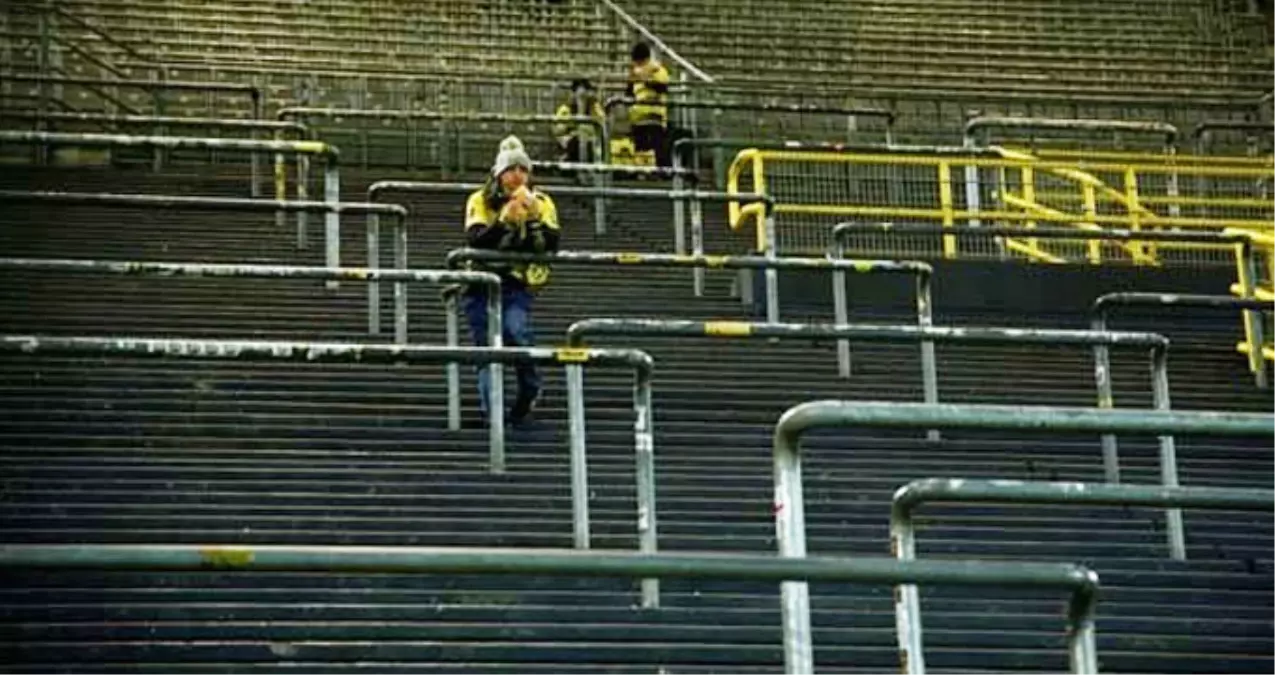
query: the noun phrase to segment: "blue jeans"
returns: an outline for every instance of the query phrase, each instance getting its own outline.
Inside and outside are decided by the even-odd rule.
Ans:
[[[502,289],[503,346],[531,347],[535,341],[530,322],[530,313],[533,297],[527,289],[519,285],[505,284]],[[462,307],[468,321],[471,338],[476,346],[487,346],[487,289],[481,288],[467,291],[462,300]],[[518,398],[526,400],[536,399],[541,389],[542,381],[533,361],[515,363],[518,388]],[[478,368],[478,382],[480,405],[485,416],[489,408],[490,373],[488,366]]]

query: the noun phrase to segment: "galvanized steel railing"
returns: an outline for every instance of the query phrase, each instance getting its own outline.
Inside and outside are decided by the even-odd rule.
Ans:
[[[1275,493],[1269,490],[1195,487],[1190,488],[1153,486],[967,479],[959,478],[916,480],[898,489],[892,498],[890,522],[891,548],[898,560],[916,560],[916,531],[912,517],[915,509],[925,503],[965,503],[1136,506],[1262,511],[1275,511]],[[900,645],[909,656],[903,670],[911,675],[924,675],[923,646],[919,594],[915,584],[896,586],[895,605],[900,627]]]
[[[104,337],[64,337],[25,335],[0,335],[0,351],[28,354],[108,354],[149,357],[282,360],[314,362],[437,363],[506,364],[525,362],[627,367],[634,373],[633,398],[635,416],[634,439],[637,467],[637,528],[641,553],[654,554],[657,549],[657,515],[655,499],[654,436],[652,397],[653,360],[645,352],[628,349],[576,349],[467,347],[319,342],[188,339],[157,339],[122,336]],[[492,405],[490,443],[490,468],[493,473],[505,472],[505,438],[501,405]],[[643,579],[641,596],[643,607],[659,606],[659,580]],[[568,409],[572,421],[584,415],[582,408]],[[492,395],[497,396],[499,377],[492,377]],[[569,427],[583,430],[583,425],[573,421]],[[568,400],[582,400],[583,396],[573,396]],[[583,438],[571,442],[584,444]]]
[[[789,409],[781,417],[774,431],[774,511],[779,555],[788,558],[806,557],[805,521],[800,442],[803,435],[810,430],[833,428],[967,429],[1036,432],[1068,432],[1170,434],[1203,434],[1270,438],[1275,426],[1275,416],[1259,414],[1237,413],[1104,410],[1076,408],[978,405],[942,405],[824,400],[808,402]],[[782,586],[783,620],[792,630],[785,634],[785,647],[791,669],[809,673],[813,659],[810,640],[810,611],[808,589],[805,582],[785,582]],[[1097,672],[1092,624],[1074,629],[1069,634],[1069,651],[1073,672]],[[905,668],[924,661],[918,644],[905,629],[899,632],[900,653]]]

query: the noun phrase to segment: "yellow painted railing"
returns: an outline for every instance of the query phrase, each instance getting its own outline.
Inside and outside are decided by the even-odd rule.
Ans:
[[[1102,152],[1042,151],[1035,153],[993,147],[982,152],[926,154],[745,150],[739,153],[727,172],[727,192],[767,194],[775,203],[768,219],[761,204],[728,203],[731,229],[754,226],[757,250],[769,253],[820,253],[829,250],[832,224],[849,219],[934,223],[943,231],[989,224],[1021,228],[1022,236],[999,239],[999,253],[1042,263],[1065,263],[1158,265],[1169,262],[1237,264],[1237,283],[1231,288],[1240,297],[1275,300],[1275,200],[1275,161],[1270,157],[1206,157]],[[1245,235],[1249,244],[1085,240],[1082,232],[1116,227],[1134,232],[1204,230]],[[956,235],[943,235],[937,249],[919,253],[953,258],[971,255],[970,244],[958,248]],[[1077,240],[1037,239],[1030,234],[1039,224],[1076,228]],[[1257,345],[1256,327],[1246,320],[1240,352],[1271,354],[1272,344]],[[870,255],[915,259],[919,252],[894,239]],[[1264,368],[1265,359],[1249,358],[1250,368]]]
[[[990,223],[1023,227],[1023,239],[1004,242],[1007,252],[1042,262],[1106,263],[1113,245],[1090,241],[1079,256],[1050,248],[1030,238],[1030,230],[1042,223],[1086,229],[1113,227],[1138,231],[1152,229],[1231,229],[1270,234],[1275,213],[1270,195],[1275,168],[1272,158],[1229,158],[1117,153],[1073,153],[1066,151],[1042,151],[1037,155],[997,148],[997,153],[944,154],[821,152],[748,149],[739,153],[727,172],[727,191],[766,193],[776,201],[771,225],[787,230],[778,247],[787,252],[818,252],[830,245],[830,219],[864,219],[932,222],[947,228]],[[1215,246],[1131,242],[1118,244],[1119,260],[1148,266],[1161,263],[1160,249],[1204,252],[1216,263],[1229,258],[1229,251]],[[758,250],[767,249],[767,222],[760,206],[729,205],[729,223],[734,230],[754,223]],[[954,236],[942,237],[941,256],[960,256]],[[891,251],[883,255],[915,255],[916,251]]]

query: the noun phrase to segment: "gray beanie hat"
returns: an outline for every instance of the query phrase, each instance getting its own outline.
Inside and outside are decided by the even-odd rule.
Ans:
[[[530,173],[532,169],[532,160],[526,152],[523,143],[517,136],[511,135],[502,140],[496,157],[491,170],[492,176],[497,177],[508,169],[518,166],[522,167]]]

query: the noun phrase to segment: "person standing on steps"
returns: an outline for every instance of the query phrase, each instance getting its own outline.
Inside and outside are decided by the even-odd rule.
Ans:
[[[468,245],[473,248],[515,252],[541,253],[558,251],[560,229],[556,206],[550,197],[530,185],[532,161],[519,138],[510,135],[501,142],[491,173],[483,188],[469,195],[466,205],[464,226]],[[502,278],[503,341],[505,346],[534,347],[534,336],[531,325],[531,310],[535,293],[549,281],[549,267],[543,264],[497,263],[493,264],[471,264],[471,268],[494,272]],[[517,379],[517,395],[507,418],[512,425],[528,422],[541,392],[543,382],[533,362],[515,363]],[[487,346],[486,286],[470,286],[465,290],[461,303],[467,319],[472,339],[477,346]],[[477,371],[480,405],[484,419],[491,405],[504,405],[503,401],[489,401],[490,373],[486,366]]]
[[[631,140],[636,151],[654,151],[657,166],[666,167],[670,165],[668,135],[667,131],[668,119],[669,72],[666,67],[653,57],[649,45],[641,41],[631,49],[631,62],[626,93],[633,101],[628,110]]]
[[[571,82],[570,94],[555,111],[555,117],[563,121],[554,123],[553,131],[560,150],[559,160],[566,162],[593,162],[600,154],[598,145],[600,141],[595,127],[587,124],[577,124],[567,121],[570,117],[589,117],[600,123],[605,123],[605,113],[592,83],[586,78],[577,78]]]

